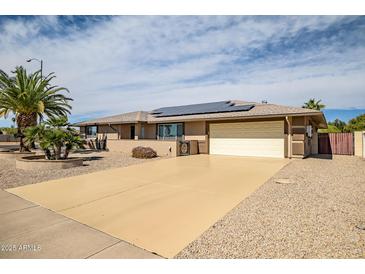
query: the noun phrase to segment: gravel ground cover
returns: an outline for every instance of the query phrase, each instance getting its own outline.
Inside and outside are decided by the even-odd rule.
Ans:
[[[175,258],[365,258],[365,213],[365,161],[355,157],[345,156],[335,156],[331,159],[310,158],[303,160],[294,160],[280,171],[249,197],[244,200],[236,207],[178,254]],[[287,179],[290,183],[277,184],[276,179]]]
[[[14,159],[0,159],[0,188],[3,189],[11,188],[24,185],[37,183],[48,180],[80,175],[110,168],[122,167],[130,165],[142,163],[148,161],[154,161],[162,158],[161,157],[150,159],[136,159],[125,153],[119,152],[95,152],[74,153],[70,157],[84,157],[84,165],[81,167],[59,170],[47,170],[43,171],[39,170],[28,171],[16,169]]]

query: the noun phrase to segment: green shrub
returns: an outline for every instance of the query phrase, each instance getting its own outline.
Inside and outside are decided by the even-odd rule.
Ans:
[[[339,133],[342,131],[334,125],[328,124],[328,128],[326,129],[319,129],[318,132],[321,133]]]
[[[30,144],[34,142],[38,142],[45,154],[45,158],[48,160],[52,160],[67,159],[71,150],[77,148],[83,148],[84,142],[80,137],[77,131],[71,127],[68,122],[66,117],[57,118],[49,119],[46,123],[42,123],[36,126],[27,128],[25,131],[25,138],[26,144]]]
[[[13,135],[17,134],[17,128],[12,127],[8,128],[10,127],[3,127],[5,128],[0,128],[0,134]]]
[[[137,158],[148,159],[152,158],[157,157],[157,152],[151,148],[149,147],[145,147],[140,146],[133,148],[132,153],[132,157]]]

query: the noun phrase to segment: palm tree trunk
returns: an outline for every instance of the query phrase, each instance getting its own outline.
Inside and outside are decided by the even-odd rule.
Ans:
[[[62,148],[59,144],[56,149],[56,155],[55,156],[56,160],[59,160],[61,157],[61,148]]]
[[[24,142],[24,136],[18,124],[18,129],[17,136],[19,137],[20,141],[20,147],[19,151],[21,152],[25,152],[26,150],[26,148]]]
[[[33,120],[31,126],[34,127],[32,126],[37,126],[38,124],[37,118],[37,114],[35,113],[34,112],[32,119]],[[30,145],[31,149],[35,149],[36,147],[35,148],[35,143],[33,140]]]
[[[44,151],[45,153],[45,159],[50,160],[51,160],[51,153],[49,149],[45,149]]]
[[[29,146],[26,146],[24,142],[24,130],[34,124],[34,120],[36,123],[37,114],[35,113],[28,114],[24,113],[19,113],[16,118],[18,129],[18,136],[20,139],[20,152],[30,151]]]

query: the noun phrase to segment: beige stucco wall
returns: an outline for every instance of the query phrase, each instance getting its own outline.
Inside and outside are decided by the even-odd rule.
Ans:
[[[141,134],[142,136],[141,131],[142,127],[141,123],[136,123],[135,125],[134,123],[135,129],[135,139],[141,139]]]
[[[311,117],[304,117],[304,142],[304,157],[308,156],[312,154],[318,154],[318,137],[316,124],[314,122]],[[311,125],[312,127],[312,137],[309,137],[306,133],[306,126],[308,126]]]
[[[318,153],[318,137],[314,123],[313,123],[309,117],[300,116],[296,117],[292,117],[292,153],[294,157],[304,157],[309,155]],[[131,125],[135,125],[135,134],[140,141],[156,141],[156,124],[138,123],[140,124],[122,124],[109,126],[98,126],[98,134],[101,138],[105,133],[108,137],[108,140],[112,141],[117,139],[130,140]],[[184,140],[198,140],[199,153],[209,153],[209,140],[208,129],[209,123],[213,123],[216,121],[205,122],[207,121],[197,121],[193,122],[184,122]],[[267,119],[250,119],[250,121],[264,121],[284,120],[284,131],[285,135],[284,140],[284,154],[287,158],[288,152],[288,133],[286,121],[282,118],[271,118]],[[313,127],[313,138],[307,138],[305,131],[305,126],[311,124]],[[119,145],[112,144],[112,147],[122,151]],[[161,153],[166,154],[166,146],[162,146]],[[124,143],[126,147],[125,152],[130,152],[130,147]],[[81,127],[80,131],[85,133],[85,127]],[[227,121],[226,122],[238,122],[241,120]],[[144,136],[142,136],[142,126],[144,129]],[[159,150],[161,145],[157,145]],[[176,151],[172,154],[176,155]],[[173,150],[177,148],[174,146]]]
[[[186,131],[184,132],[185,136],[194,135],[192,136],[203,135],[203,137],[206,133],[206,122],[204,121],[198,121],[194,122],[186,122],[184,123],[185,127],[184,130]]]
[[[80,126],[80,132],[81,134],[85,134],[86,128],[85,126]]]
[[[98,135],[108,135],[108,139],[130,139],[131,127],[131,126],[135,126],[135,134],[136,138],[141,139],[156,139],[156,124],[138,123],[134,124],[127,124],[111,125],[113,129],[108,126],[99,126],[98,129]],[[142,136],[142,127],[144,130],[144,136]],[[111,136],[114,138],[109,138],[109,136]],[[113,132],[114,127],[115,130]]]
[[[118,128],[117,126],[109,125],[111,126],[107,125],[99,125],[98,128],[98,133],[118,133]]]
[[[137,147],[138,146],[150,147],[156,151],[159,156],[173,156],[173,157],[177,156],[177,141],[173,140],[174,141],[150,140],[143,140],[139,139],[141,140],[109,140],[107,143],[107,148],[111,151],[117,151],[127,153],[131,153],[133,148]]]
[[[156,139],[156,124],[145,124],[143,125],[144,127],[144,139]]]
[[[318,137],[317,128],[315,124],[310,117],[299,116],[297,117],[292,117],[292,153],[293,157],[304,157],[308,156],[312,154],[318,154]],[[311,138],[307,136],[306,131],[306,125],[312,125],[313,130],[313,134]],[[285,150],[285,154],[287,157],[287,124],[285,128],[286,137],[285,146],[286,146]]]
[[[292,153],[293,157],[304,157],[310,154],[311,152],[311,140],[308,139],[305,133],[306,131],[306,126],[309,122],[306,117],[301,116],[299,117],[292,117]]]
[[[364,157],[365,159],[365,155],[363,155],[363,151],[364,149],[363,147],[365,144],[363,144],[363,134],[365,134],[365,131],[355,131],[354,134],[354,155],[360,157]]]
[[[205,121],[198,121],[194,122],[185,122],[184,125],[184,139],[187,140],[197,140],[198,142],[198,149],[199,153],[203,154],[207,154],[208,152],[208,140],[207,129],[207,125]]]
[[[304,156],[307,156],[311,154],[311,148],[312,142],[311,138],[310,138],[306,135],[308,134],[304,133],[304,145],[305,143],[304,152],[305,153]],[[310,121],[309,121],[308,117],[304,117],[305,119],[305,124],[304,124],[305,126],[310,125]],[[305,130],[306,133],[306,131],[306,127]]]
[[[121,124],[120,126],[119,124],[120,137],[118,138],[123,139],[130,139],[130,131],[131,125],[129,124]]]
[[[294,116],[296,117],[292,117],[292,126],[303,126],[305,123],[305,117],[301,116]]]
[[[121,134],[121,129],[120,125],[98,125],[97,128],[97,137],[100,138],[107,136],[107,138],[111,140],[115,139],[119,139]],[[86,134],[86,128],[87,127],[83,126],[81,127],[80,128],[80,133],[82,134]]]
[[[113,125],[107,126],[109,125],[100,125],[99,127],[98,125],[98,130],[97,134],[99,138],[101,138],[105,136],[110,140],[114,139],[118,139],[120,134],[119,128],[116,124],[115,126]]]
[[[97,136],[100,138],[106,136],[109,140],[126,139],[130,139],[131,126],[134,125],[135,127],[135,135],[137,136],[141,136],[141,124],[115,124],[111,125],[98,125],[97,130]],[[85,131],[86,127],[80,127],[80,133],[85,133]]]
[[[288,156],[288,134],[286,134],[288,133],[284,134],[284,157],[287,158]],[[286,122],[285,123],[286,125]]]

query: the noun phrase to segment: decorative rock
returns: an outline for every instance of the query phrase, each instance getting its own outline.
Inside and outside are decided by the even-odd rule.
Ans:
[[[179,253],[175,258],[233,259],[262,258],[288,259],[301,258],[341,259],[350,258],[364,258],[364,254],[365,230],[360,230],[365,224],[363,199],[363,190],[365,179],[365,169],[364,161],[357,157],[336,155],[330,160],[326,159],[310,158],[303,160],[294,160],[280,171],[275,177],[264,184],[216,223],[216,228],[211,227]],[[276,178],[290,178],[295,185],[281,186],[275,184]]]
[[[283,178],[281,179],[277,179],[274,181],[278,184],[293,184],[294,182],[287,178]]]
[[[365,230],[365,223],[359,223],[361,224],[357,224],[355,227],[360,230]]]

